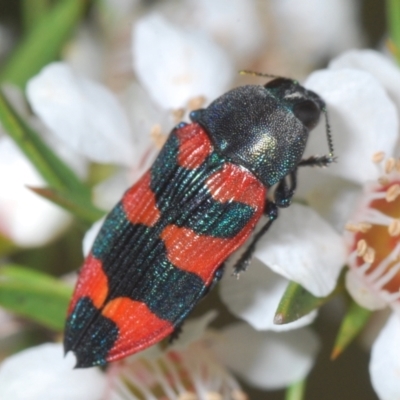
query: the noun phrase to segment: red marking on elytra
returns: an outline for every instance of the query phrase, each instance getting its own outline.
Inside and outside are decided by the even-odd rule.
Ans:
[[[119,331],[118,338],[109,352],[107,356],[107,361],[113,361],[117,360],[146,348],[162,339],[173,332],[174,328],[171,322],[160,319],[149,309],[145,303],[133,300],[127,297],[119,297],[108,302],[102,311],[102,315],[112,320],[117,326]]]
[[[237,165],[230,163],[225,163],[222,171],[219,171],[214,174],[207,180],[206,184],[211,194],[214,199],[223,203],[231,201],[235,201],[243,203],[256,208],[266,197],[266,189],[258,179],[250,172]]]
[[[161,235],[166,247],[168,259],[174,266],[183,270],[197,274],[203,281],[206,286],[210,283],[216,270],[226,257],[227,251],[232,245],[232,239],[228,239],[214,238],[209,236],[196,234],[193,230],[186,228],[182,228],[175,225],[169,225],[163,231]]]
[[[122,200],[123,208],[127,218],[132,224],[143,224],[150,227],[155,225],[159,219],[161,214],[157,207],[155,196],[150,187],[151,177],[150,172],[147,172],[137,183],[126,192]]]
[[[199,167],[211,153],[213,149],[213,147],[207,134],[201,126],[197,124],[189,124],[177,130],[176,133],[180,143],[178,158],[178,162],[180,166],[189,169],[195,169]]]
[[[83,297],[89,297],[92,301],[95,307],[100,308],[103,304],[108,294],[108,279],[102,267],[102,262],[96,258],[90,253],[86,260],[80,273],[78,282],[75,289],[74,294],[70,303],[68,311],[68,315],[73,311],[77,302]]]

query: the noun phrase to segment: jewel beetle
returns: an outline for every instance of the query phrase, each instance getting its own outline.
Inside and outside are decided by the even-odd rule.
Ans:
[[[274,76],[266,85],[247,85],[231,90],[215,100],[206,108],[190,112],[191,124],[181,123],[174,128],[154,163],[147,173],[129,189],[107,217],[82,268],[68,311],[64,342],[65,352],[73,351],[77,359],[77,367],[89,367],[120,359],[149,347],[175,332],[198,302],[221,277],[225,260],[249,238],[262,215],[266,214],[268,221],[252,239],[248,247],[234,267],[236,275],[246,269],[258,240],[269,228],[278,215],[278,208],[289,206],[295,190],[297,170],[301,166],[326,166],[334,160],[333,148],[325,104],[321,97],[292,80]],[[309,133],[318,123],[321,113],[325,114],[326,127],[329,155],[302,159]]]

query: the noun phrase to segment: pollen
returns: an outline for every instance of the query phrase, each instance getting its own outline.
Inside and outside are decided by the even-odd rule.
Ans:
[[[396,160],[395,159],[391,157],[392,158],[388,158],[385,163],[385,172],[386,174],[390,174],[394,169],[396,164]]]
[[[362,239],[358,241],[357,246],[357,256],[362,257],[365,255],[368,249],[368,246],[365,240],[363,239]]]
[[[381,151],[382,152],[377,152],[373,154],[372,158],[372,162],[374,163],[378,163],[382,162],[385,156],[385,153]]]
[[[200,95],[201,96],[197,96],[190,99],[189,100],[187,104],[187,107],[190,111],[199,109],[199,108],[203,107],[206,101],[206,99],[205,97]]]
[[[345,229],[351,232],[362,232],[364,233],[368,231],[372,226],[372,225],[368,223],[362,222],[362,223],[355,224],[357,223],[347,223],[345,227]]]
[[[386,199],[388,202],[392,202],[395,201],[400,194],[400,184],[396,183],[389,187],[386,192]]]
[[[162,129],[160,124],[155,124],[151,129],[150,136],[157,148],[157,149],[161,149],[165,143],[167,138],[167,136],[166,135],[162,133]]]
[[[393,219],[389,225],[388,230],[390,236],[394,237],[399,235],[400,233],[400,220],[398,219]]]
[[[349,266],[369,289],[389,304],[400,301],[400,159],[386,158],[383,152],[378,152],[373,155],[372,160],[377,166],[381,175],[377,182],[372,182],[366,185],[360,206],[356,211],[355,216],[346,226],[350,247]]]

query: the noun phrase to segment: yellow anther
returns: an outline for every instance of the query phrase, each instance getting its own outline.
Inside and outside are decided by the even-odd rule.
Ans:
[[[395,159],[391,157],[392,158],[388,158],[385,163],[385,172],[386,174],[390,174],[394,169],[396,164],[396,160]]]
[[[207,99],[203,96],[198,96],[190,99],[189,100],[187,104],[188,109],[191,110],[196,110],[200,108],[205,104],[206,100]]]
[[[388,230],[390,236],[395,237],[393,236],[398,236],[400,233],[400,220],[398,219],[393,219],[389,225]]]
[[[378,163],[382,162],[385,156],[385,153],[382,151],[378,152],[377,152],[373,154],[372,158],[372,162],[377,163]]]
[[[392,184],[394,185],[390,186],[386,192],[386,200],[389,202],[393,202],[400,194],[400,185],[398,184]]]
[[[364,262],[372,264],[374,262],[375,258],[375,251],[372,247],[368,247],[363,257]]]
[[[363,257],[366,253],[368,249],[368,247],[367,242],[363,239],[362,239],[358,241],[356,250],[357,254],[359,257]]]

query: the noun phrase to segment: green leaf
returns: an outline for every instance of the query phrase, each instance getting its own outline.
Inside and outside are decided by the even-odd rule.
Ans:
[[[6,255],[10,254],[17,250],[18,248],[11,240],[1,233],[0,234],[0,257]]]
[[[49,188],[39,188],[29,187],[29,189],[47,199],[60,206],[74,215],[79,219],[91,224],[95,222],[104,216],[105,212],[100,210],[95,207],[89,202],[85,201],[67,193],[65,193]]]
[[[300,285],[294,282],[290,282],[278,306],[274,319],[274,324],[284,324],[295,321],[311,312],[312,311],[320,307],[328,301],[343,288],[339,285],[328,297],[316,297],[309,292]]]
[[[372,313],[372,312],[360,306],[353,301],[350,306],[343,320],[339,330],[331,356],[332,360],[333,359],[337,358],[347,347],[361,331],[364,327],[368,321]]]
[[[400,0],[386,0],[386,9],[387,23],[389,30],[389,35],[390,39],[389,43],[389,48],[393,54],[396,59],[398,64],[400,64]]]
[[[32,28],[24,37],[7,62],[0,75],[0,82],[10,82],[23,88],[28,80],[42,69],[42,67],[57,58],[62,47],[69,37],[71,33],[81,20],[87,5],[88,1],[84,0],[59,0]]]
[[[90,202],[90,190],[87,186],[83,184],[70,168],[56,156],[52,150],[43,142],[39,135],[22,120],[13,108],[7,101],[3,93],[0,92],[0,121],[3,127],[36,168],[46,182],[52,187],[56,189],[72,193],[81,198],[85,198]]]
[[[302,400],[304,397],[305,392],[306,382],[304,379],[303,381],[299,381],[294,383],[290,386],[287,389],[285,395],[285,400]]]
[[[66,314],[68,306],[72,293],[72,288],[58,280],[48,275],[33,270],[28,268],[16,265],[8,265],[0,268],[0,306],[19,315],[30,319],[47,327],[58,331],[62,331],[64,327]]]
[[[50,0],[22,0],[21,9],[22,7],[23,21],[26,32],[30,31],[37,23],[47,12],[50,6]]]

